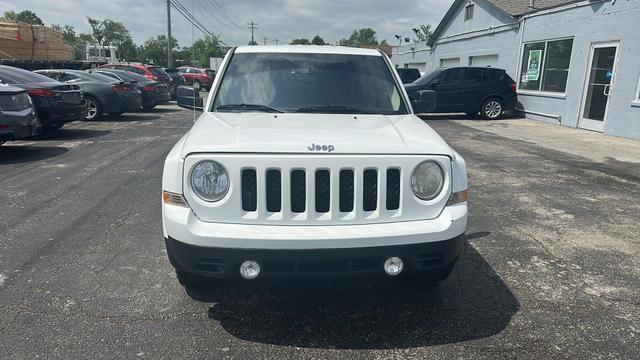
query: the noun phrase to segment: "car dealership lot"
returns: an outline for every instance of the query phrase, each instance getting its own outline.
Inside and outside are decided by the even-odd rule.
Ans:
[[[562,357],[634,357],[640,345],[640,268],[638,264],[640,196],[640,151],[630,145],[624,159],[594,157],[583,151],[592,134],[562,128],[565,143],[541,142],[531,134],[555,132],[558,128],[539,123],[511,120],[486,123],[454,116],[432,116],[424,118],[467,160],[471,188],[470,220],[465,253],[449,279],[434,289],[388,278],[290,280],[218,285],[210,290],[186,291],[180,286],[166,257],[160,222],[160,188],[163,157],[193,122],[192,112],[167,105],[150,113],[125,115],[121,119],[71,123],[56,134],[45,134],[34,140],[10,142],[0,148],[0,353],[2,358],[157,358],[356,358],[514,357],[535,358]]]

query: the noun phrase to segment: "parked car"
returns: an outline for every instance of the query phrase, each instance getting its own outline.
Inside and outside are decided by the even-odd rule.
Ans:
[[[421,77],[420,71],[418,69],[414,68],[395,68],[398,73],[403,84],[406,84],[411,83]]]
[[[516,83],[503,69],[483,67],[454,67],[436,69],[410,84],[404,85],[412,101],[416,97],[416,93],[421,90],[434,90],[437,94],[437,105],[435,111],[440,113],[459,112],[464,112],[471,116],[480,113],[484,119],[499,119],[505,111],[510,111],[515,109],[517,101],[516,88]]]
[[[162,220],[168,258],[176,269],[178,280],[186,287],[199,286],[205,278],[235,279],[318,274],[385,274],[393,276],[412,274],[424,282],[438,282],[448,277],[462,251],[467,220],[467,177],[464,159],[414,113],[405,92],[399,86],[399,77],[384,54],[372,49],[325,46],[283,46],[259,47],[249,46],[231,49],[222,66],[221,83],[194,125],[169,153],[165,161],[162,182]],[[435,107],[435,91],[418,92],[413,110],[427,113]]]
[[[118,80],[99,74],[91,74],[81,70],[55,69],[48,70],[37,70],[36,73],[47,76],[58,81],[79,86],[82,90],[88,105],[88,112],[85,120],[98,120],[106,113],[112,116],[118,116],[125,112],[135,112],[140,108],[142,103],[141,94],[136,87]]]
[[[150,80],[145,77],[138,74],[126,71],[109,69],[98,69],[88,71],[91,73],[104,75],[112,78],[116,80],[136,86],[142,95],[142,106],[145,111],[151,111],[156,105],[165,103],[171,100],[171,96],[167,85],[157,81]]]
[[[199,68],[191,67],[179,67],[178,70],[180,74],[184,79],[187,85],[191,85],[198,90],[205,89],[208,91],[210,90],[214,80],[215,76],[215,71],[210,69]]]
[[[0,145],[7,141],[30,137],[38,134],[41,130],[41,126],[38,120],[35,108],[31,99],[25,89],[15,87],[7,85],[0,85]]]
[[[134,64],[105,64],[97,68],[100,69],[108,69],[121,70],[133,72],[143,76],[151,80],[160,82],[166,84],[172,97],[174,96],[174,91],[175,91],[172,78],[160,67],[152,65]]]
[[[39,74],[18,68],[2,65],[0,65],[0,82],[25,89],[34,103],[39,121],[44,128],[61,128],[65,123],[83,119],[87,116],[87,104],[79,86],[60,82]]]
[[[175,99],[176,97],[178,87],[181,86],[185,85],[185,83],[184,79],[180,74],[177,68],[164,68],[163,70],[172,78],[173,82],[173,89],[171,89],[172,99]]]

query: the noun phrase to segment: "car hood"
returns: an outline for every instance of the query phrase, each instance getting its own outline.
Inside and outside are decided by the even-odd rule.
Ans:
[[[204,112],[186,135],[182,151],[183,158],[192,153],[285,153],[308,154],[317,153],[348,154],[423,154],[444,155],[454,158],[455,153],[434,130],[414,115],[397,115],[391,116],[377,115],[247,113],[214,113]],[[313,149],[312,144],[320,145],[320,150]],[[323,150],[322,145],[328,145]]]

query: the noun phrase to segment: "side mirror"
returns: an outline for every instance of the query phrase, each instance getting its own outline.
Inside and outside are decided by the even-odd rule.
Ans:
[[[199,91],[195,90],[192,86],[179,86],[177,89],[177,93],[176,97],[178,106],[184,108],[188,109],[203,110],[203,99],[199,95]]]
[[[423,90],[417,92],[416,97],[412,104],[413,105],[414,113],[427,113],[435,111],[437,97],[436,92],[432,90]]]

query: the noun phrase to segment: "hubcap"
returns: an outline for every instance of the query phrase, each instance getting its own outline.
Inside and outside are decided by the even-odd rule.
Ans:
[[[97,112],[97,104],[94,102],[90,100],[87,100],[88,104],[88,108],[87,119],[92,119],[96,116]]]
[[[501,113],[502,112],[501,105],[498,101],[492,100],[494,101],[489,101],[486,105],[484,111],[487,117],[492,118],[497,118]]]
[[[196,90],[200,90],[201,86],[202,85],[198,82],[194,82],[194,87]]]

